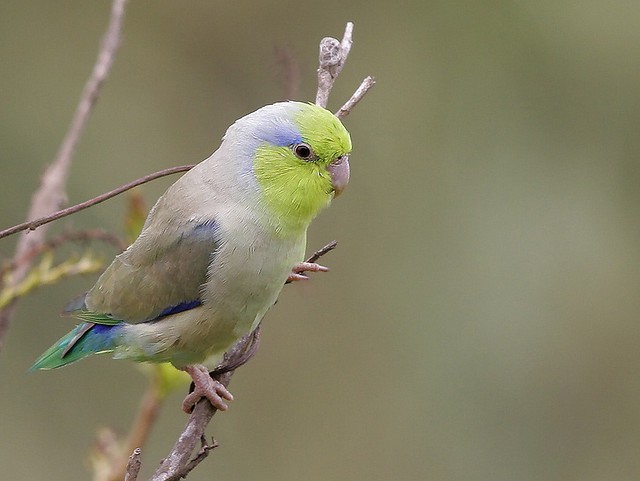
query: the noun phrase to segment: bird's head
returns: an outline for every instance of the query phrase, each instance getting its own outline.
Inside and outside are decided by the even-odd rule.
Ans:
[[[247,143],[251,151],[246,153],[252,158],[252,170],[261,191],[260,195],[264,204],[280,225],[279,229],[292,229],[305,228],[321,209],[344,190],[349,180],[350,169],[348,157],[352,147],[349,134],[340,121],[330,112],[316,105],[298,102],[283,102],[264,107],[237,121],[234,127],[244,137],[250,139]]]

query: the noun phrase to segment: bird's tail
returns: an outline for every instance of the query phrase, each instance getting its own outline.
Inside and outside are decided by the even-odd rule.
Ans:
[[[57,368],[76,361],[92,354],[114,351],[117,345],[118,334],[122,324],[108,325],[97,324],[86,322],[79,325],[66,335],[60,339],[44,353],[40,357],[34,364],[30,370],[45,370]]]

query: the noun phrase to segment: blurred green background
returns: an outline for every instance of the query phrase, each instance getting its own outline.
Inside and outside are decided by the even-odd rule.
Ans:
[[[227,126],[249,111],[284,97],[276,49],[286,47],[295,55],[301,71],[301,100],[314,98],[317,43],[324,36],[341,36],[346,20],[355,21],[355,41],[351,57],[332,95],[330,108],[337,109],[366,75],[374,75],[379,83],[345,122],[353,137],[352,182],[346,193],[312,225],[309,240],[310,251],[337,237],[341,246],[324,260],[333,270],[304,285],[289,286],[266,318],[259,355],[236,374],[231,387],[237,401],[208,428],[221,445],[188,480],[445,480],[449,481],[640,480],[640,27],[640,1],[411,1],[407,2],[131,0],[126,18],[124,43],[77,152],[68,187],[70,203],[77,203],[154,170],[204,159],[216,148]],[[126,431],[146,380],[131,364],[99,356],[60,371],[27,373],[34,359],[73,324],[57,315],[67,300],[92,285],[92,276],[40,290],[21,303],[0,358],[0,463],[3,480],[89,480],[86,454],[100,425]],[[109,2],[2,0],[0,14],[0,227],[22,221],[43,167],[53,158],[94,60],[108,17]],[[145,479],[174,442],[187,417],[178,409],[182,393],[170,397],[143,456]],[[121,197],[61,222],[54,229],[103,227],[121,233],[126,200]],[[172,181],[165,178],[140,189],[150,204]],[[0,240],[0,255],[9,257],[16,238]],[[105,260],[115,252],[104,247]]]

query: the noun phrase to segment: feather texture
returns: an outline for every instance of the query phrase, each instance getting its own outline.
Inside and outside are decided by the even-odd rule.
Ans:
[[[352,142],[343,126],[330,112],[311,104],[284,102],[265,107],[237,121],[228,129],[218,150],[184,175],[163,194],[151,210],[139,237],[128,249],[116,257],[83,300],[75,300],[70,306],[70,314],[85,321],[51,347],[34,365],[34,369],[49,369],[67,364],[95,352],[114,352],[114,357],[140,361],[171,362],[179,368],[198,363],[215,364],[233,343],[256,327],[266,312],[275,302],[293,266],[304,258],[307,225],[333,198],[332,178],[327,169],[329,164],[350,151]],[[303,141],[313,152],[313,160],[299,158],[294,147]]]

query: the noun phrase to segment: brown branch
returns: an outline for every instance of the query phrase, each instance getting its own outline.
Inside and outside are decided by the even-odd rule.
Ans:
[[[84,88],[70,125],[56,156],[43,175],[38,189],[33,195],[30,209],[27,217],[29,220],[36,219],[56,210],[66,201],[66,194],[65,189],[68,173],[76,146],[83,132],[90,114],[113,63],[120,40],[126,0],[113,0],[108,27],[102,39],[100,50],[91,74]],[[16,247],[15,258],[19,258],[36,246],[42,243],[46,234],[46,229],[42,229],[37,235],[21,237]],[[15,302],[13,302],[0,312],[0,349],[15,308]],[[15,285],[23,280],[29,269],[31,263],[26,263],[19,266],[13,273],[11,283]]]
[[[320,249],[314,252],[305,262],[312,263],[316,262],[321,257],[337,247],[338,243],[335,239]]]
[[[80,211],[100,203],[120,194],[135,187],[159,178],[169,175],[190,170],[195,165],[182,165],[184,166],[171,167],[142,177],[110,191],[88,200],[65,209],[60,210],[44,217],[29,221],[23,223],[4,230],[0,232],[0,239],[24,230],[34,230],[38,227]]]
[[[202,462],[208,455],[211,450],[218,447],[218,443],[213,438],[211,444],[208,444],[205,436],[203,435],[201,438],[201,448],[194,458],[191,460],[189,462],[181,472],[176,473],[168,478],[167,477],[167,481],[178,481],[183,478]]]
[[[376,82],[374,78],[368,75],[362,82],[351,97],[334,115],[340,119],[342,119],[348,115],[351,111],[370,89],[374,86]]]

